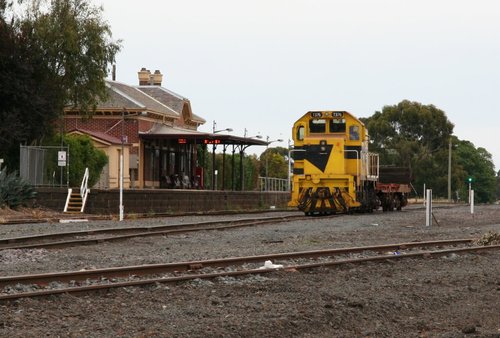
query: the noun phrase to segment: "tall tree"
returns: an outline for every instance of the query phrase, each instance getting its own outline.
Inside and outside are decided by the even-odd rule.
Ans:
[[[500,199],[500,169],[497,173],[496,180],[496,200],[499,201]]]
[[[475,201],[482,203],[490,203],[495,201],[496,197],[495,184],[496,182],[495,177],[494,166],[491,154],[485,149],[480,147],[476,149],[474,145],[468,141],[459,141],[455,150],[457,154],[457,164],[462,167],[464,176],[460,177],[462,182],[463,182],[461,192],[464,199],[467,195],[467,184],[469,176],[472,180],[472,188],[475,192]]]
[[[268,177],[285,179],[287,176],[288,164],[286,159],[287,153],[287,149],[282,147],[274,147],[268,148],[260,155],[261,168],[260,166],[260,175],[264,177],[267,175]]]
[[[12,170],[18,167],[19,155],[19,144],[30,144],[34,140],[39,139],[50,133],[54,119],[58,116],[56,109],[56,103],[57,89],[52,80],[47,66],[43,60],[42,54],[33,52],[29,47],[26,36],[14,26],[13,21],[7,22],[5,18],[5,9],[10,10],[6,2],[0,0],[0,122],[0,158],[3,158],[7,167]]]
[[[377,112],[372,116],[366,119],[362,119],[367,126],[369,132],[371,144],[371,150],[380,153],[380,164],[385,165],[392,165],[409,167],[413,177],[417,178],[414,182],[419,186],[425,183],[432,186],[437,196],[446,196],[447,178],[447,162],[448,146],[454,126],[447,118],[445,112],[432,105],[424,105],[420,103],[404,100],[396,105],[383,107],[382,112]]]
[[[11,168],[18,167],[20,143],[30,144],[39,143],[42,137],[50,135],[58,117],[62,117],[64,107],[68,105],[77,106],[84,112],[91,112],[98,101],[106,96],[105,78],[109,64],[113,62],[116,54],[120,48],[120,43],[112,41],[110,27],[102,18],[102,8],[89,5],[87,1],[79,0],[44,0],[28,2],[19,0],[26,7],[22,12],[12,6],[12,1],[0,0],[0,117],[2,122],[0,128],[0,157],[7,159],[7,165]],[[24,13],[20,17],[14,13]],[[11,18],[8,24],[5,17]]]
[[[69,104],[85,112],[94,110],[99,100],[106,97],[106,88],[104,80],[108,71],[108,66],[114,61],[116,53],[120,50],[120,42],[113,41],[110,25],[102,19],[102,7],[94,7],[84,0],[50,0],[42,0],[34,2],[22,20],[21,29],[26,36],[31,50],[42,54],[60,94],[59,101],[60,109]]]
[[[370,118],[364,119],[370,134],[371,144],[381,154],[383,162],[389,164],[403,165],[413,167],[416,162],[432,157],[433,154],[447,146],[454,126],[447,118],[445,112],[437,108],[433,105],[422,105],[421,103],[404,100],[396,105],[383,107],[382,112],[377,112]],[[399,156],[392,156],[395,154]]]

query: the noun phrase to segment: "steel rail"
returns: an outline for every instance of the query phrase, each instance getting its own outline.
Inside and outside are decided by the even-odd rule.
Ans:
[[[219,230],[272,223],[283,222],[294,220],[310,219],[301,215],[291,215],[287,216],[256,218],[244,218],[240,219],[211,221],[191,223],[141,227],[127,227],[96,229],[81,231],[66,232],[8,238],[0,239],[0,250],[15,249],[54,248],[59,248],[80,245],[90,245],[110,241],[117,241],[124,240],[136,237],[142,237],[200,231],[209,230]],[[66,240],[51,242],[27,244],[20,244],[25,242],[52,239],[57,239],[69,237],[87,236],[107,234],[119,234],[124,232],[125,235],[84,239]]]
[[[11,294],[4,295],[0,295],[0,301],[31,297],[36,297],[68,293],[78,293],[127,287],[142,286],[160,283],[163,284],[174,283],[198,279],[211,279],[219,277],[224,277],[239,276],[270,273],[279,270],[283,270],[287,271],[311,269],[321,267],[331,267],[349,264],[358,264],[368,262],[373,262],[395,260],[410,258],[417,258],[448,255],[452,253],[456,254],[500,249],[500,245],[450,249],[446,250],[430,251],[400,255],[387,255],[350,259],[328,262],[292,265],[280,269],[274,268],[254,269],[235,271],[227,271],[215,273],[195,274],[162,278],[157,278],[135,281],[119,282],[108,284],[103,284],[75,287]]]
[[[385,245],[322,250],[243,257],[239,257],[201,261],[146,265],[93,270],[85,271],[63,272],[17,276],[0,277],[0,286],[4,287],[9,285],[30,284],[47,285],[51,282],[75,282],[92,279],[138,276],[150,275],[171,272],[190,271],[207,267],[222,267],[275,259],[312,258],[331,256],[338,254],[353,253],[363,251],[381,251],[407,248],[464,244],[473,240],[450,240],[426,242],[415,242]],[[93,290],[149,284],[159,282],[166,283],[198,278],[212,278],[220,276],[227,276],[247,274],[254,270],[244,270],[240,271],[224,272],[212,274],[204,274],[148,279],[139,281],[113,282],[109,284],[103,284],[47,290],[23,293],[0,295],[0,300],[70,292],[78,292],[86,290]],[[445,255],[452,253],[459,253],[498,249],[500,245],[492,245],[490,246],[479,246],[412,253],[406,253],[398,255],[383,255],[326,262],[322,262],[287,266],[286,269],[306,269],[333,266],[343,264],[404,258]],[[277,269],[257,269],[258,273],[269,272]]]
[[[400,250],[418,247],[430,247],[437,246],[466,244],[470,243],[475,239],[454,239],[452,240],[441,240],[421,242],[410,242],[391,244],[368,246],[340,248],[272,254],[241,257],[234,257],[218,259],[169,263],[152,264],[87,270],[15,276],[0,277],[0,287],[15,283],[47,284],[55,280],[60,281],[81,281],[93,278],[112,278],[133,275],[143,275],[193,270],[205,267],[224,267],[237,264],[256,262],[263,262],[267,260],[282,260],[298,258],[314,258],[369,251],[374,251],[378,252],[390,250]]]

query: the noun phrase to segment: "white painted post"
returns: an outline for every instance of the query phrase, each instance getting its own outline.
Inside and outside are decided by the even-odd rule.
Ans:
[[[426,188],[426,184],[424,182],[423,193],[423,204],[425,207],[426,203],[426,190],[427,192]]]
[[[120,154],[120,173],[119,182],[120,186],[119,193],[119,221],[123,221],[124,220],[124,216],[123,195],[123,179],[124,175],[123,171],[124,169],[124,165],[123,146]],[[122,144],[123,145],[123,141]]]
[[[426,199],[425,197],[426,203],[426,226],[431,226],[432,224],[432,189],[427,189],[426,192]]]
[[[288,155],[288,169],[287,186],[287,191],[290,192],[291,190],[291,156],[291,151],[289,148]],[[289,147],[290,149],[290,146]]]
[[[471,190],[470,193],[470,210],[471,214],[474,214],[474,190]]]
[[[119,221],[123,221],[124,219],[123,193],[124,175],[124,136],[125,138],[124,129],[124,125],[125,121],[124,116],[125,111],[122,111],[121,122],[121,146],[120,155],[119,162],[120,160],[119,167],[119,217]]]

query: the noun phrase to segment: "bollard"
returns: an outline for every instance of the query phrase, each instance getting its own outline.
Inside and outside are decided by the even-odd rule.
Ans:
[[[426,226],[431,226],[432,224],[432,189],[427,189],[426,192],[426,199],[425,197],[426,203]]]
[[[470,213],[473,214],[474,214],[474,190],[470,190]]]

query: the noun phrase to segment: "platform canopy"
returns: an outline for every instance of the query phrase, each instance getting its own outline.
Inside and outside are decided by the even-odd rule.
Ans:
[[[208,133],[190,129],[186,129],[178,127],[170,126],[163,124],[157,124],[150,130],[146,132],[140,133],[140,137],[144,139],[169,139],[173,140],[177,139],[180,144],[192,143],[211,145],[231,145],[246,146],[257,145],[266,146],[268,142],[254,138],[242,137],[228,134]]]
[[[226,180],[225,165],[226,151],[231,148],[230,152],[234,155],[237,151],[240,154],[239,159],[239,168],[241,187],[243,191],[243,160],[245,149],[252,145],[261,146],[268,146],[267,142],[259,139],[253,138],[242,137],[228,134],[210,133],[203,132],[191,129],[185,129],[180,127],[161,124],[157,124],[148,131],[139,134],[140,138],[146,141],[161,140],[168,140],[168,142],[179,145],[203,145],[206,152],[211,144],[212,158],[212,163],[216,162],[215,152],[218,147],[222,147],[222,189],[224,189]],[[235,180],[235,156],[231,157],[231,172],[230,185],[232,190],[235,190],[236,183]],[[211,180],[211,189],[217,189],[216,184],[216,165],[212,165]]]

